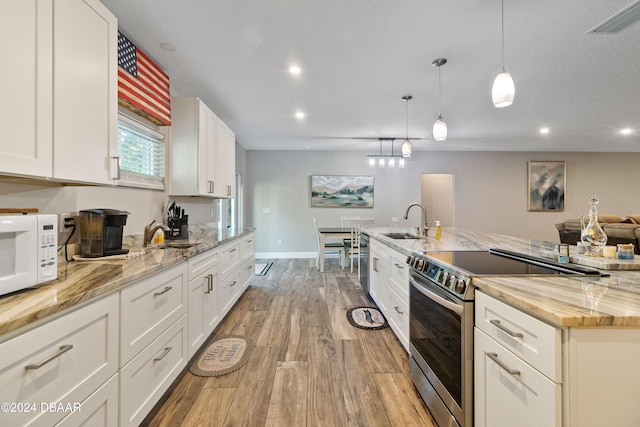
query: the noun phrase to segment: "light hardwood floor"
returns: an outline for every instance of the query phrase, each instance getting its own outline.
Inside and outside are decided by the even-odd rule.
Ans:
[[[186,371],[142,424],[150,426],[387,426],[432,426],[436,425],[412,384],[408,374],[407,355],[390,328],[379,330],[361,330],[350,325],[346,318],[346,310],[353,306],[372,305],[361,289],[355,274],[340,269],[337,260],[328,260],[326,273],[317,272],[314,260],[303,259],[289,260],[278,259],[266,276],[255,276],[251,285],[211,337],[233,334],[250,336],[255,345],[249,362],[238,371],[219,377],[198,377]]]

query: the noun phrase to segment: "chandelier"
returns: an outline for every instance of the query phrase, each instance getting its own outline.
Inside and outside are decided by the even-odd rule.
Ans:
[[[379,138],[380,149],[378,154],[371,154],[367,155],[369,167],[376,167],[385,168],[383,167],[395,168],[397,164],[399,168],[405,168],[405,160],[402,154],[394,154],[394,138]],[[390,142],[391,146],[391,154],[383,154],[383,143],[387,143],[385,142]]]

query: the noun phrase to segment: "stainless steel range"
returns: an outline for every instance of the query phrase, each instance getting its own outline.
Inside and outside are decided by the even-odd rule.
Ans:
[[[472,277],[504,275],[542,275],[575,274],[600,276],[600,272],[596,270],[556,263],[552,261],[498,249],[487,251],[426,252],[416,251],[406,260],[410,267],[410,373],[413,382],[439,426],[473,426],[473,337],[474,315],[474,288],[471,284]]]

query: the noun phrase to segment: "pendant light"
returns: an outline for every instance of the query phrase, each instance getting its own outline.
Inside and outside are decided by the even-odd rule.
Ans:
[[[412,95],[406,95],[401,98],[406,104],[406,138],[403,143],[401,149],[401,153],[403,158],[407,158],[411,157],[412,153],[412,145],[410,140],[408,136],[408,102],[412,99]]]
[[[513,102],[515,95],[515,85],[512,76],[506,70],[504,62],[504,0],[502,0],[501,13],[502,57],[502,67],[501,71],[497,76],[494,81],[492,89],[492,97],[493,103],[496,108],[500,108],[510,106]]]
[[[446,140],[447,136],[447,125],[443,118],[441,114],[441,77],[440,72],[441,66],[445,65],[448,61],[444,58],[438,58],[432,62],[432,66],[438,67],[439,93],[439,115],[436,120],[433,126],[433,132],[434,140],[439,141]]]

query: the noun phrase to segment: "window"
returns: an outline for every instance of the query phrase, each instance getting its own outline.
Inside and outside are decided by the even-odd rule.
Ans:
[[[157,131],[125,116],[120,114],[118,118],[118,146],[119,166],[120,172],[117,184],[164,190],[165,150],[164,135]]]

